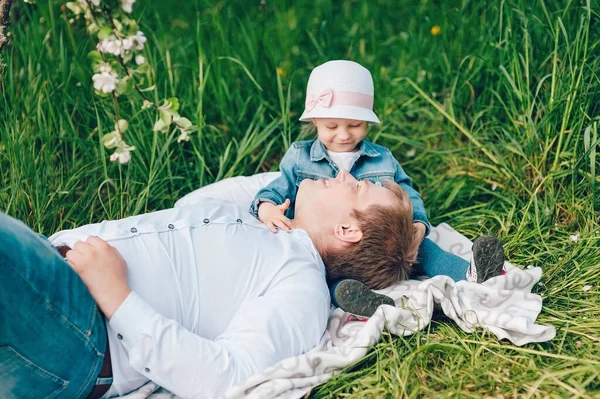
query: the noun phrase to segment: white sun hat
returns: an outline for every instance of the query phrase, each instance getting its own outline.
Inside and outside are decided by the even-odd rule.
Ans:
[[[313,69],[308,80],[305,104],[305,109],[299,120],[307,122],[314,118],[338,118],[359,120],[377,124],[381,122],[373,111],[374,91],[374,86],[371,74],[368,70],[356,62],[344,60],[333,60],[325,63]]]

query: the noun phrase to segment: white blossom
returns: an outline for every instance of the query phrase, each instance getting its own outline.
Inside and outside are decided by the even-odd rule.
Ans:
[[[589,291],[592,287],[591,285],[585,285],[582,289],[583,292],[585,292]]]
[[[99,65],[99,72],[102,73],[106,72],[107,73],[112,73],[113,71],[111,65],[107,63],[103,63]]]
[[[135,36],[131,36],[126,38],[122,40],[122,46],[121,46],[123,50],[128,50],[132,49],[135,43],[134,44],[134,40]]]
[[[580,236],[579,234],[574,234],[576,235],[571,235],[570,237],[571,241],[575,241],[574,242],[578,241]]]
[[[125,164],[129,162],[131,157],[130,151],[128,150],[123,150],[121,153],[118,149],[110,157],[110,161],[114,161],[118,160],[121,164]]]
[[[109,37],[109,38],[101,40],[98,44],[97,49],[99,52],[112,54],[118,56],[121,54],[122,41],[117,39],[113,36]]]
[[[142,31],[138,31],[135,36],[132,37],[136,42],[137,43],[136,48],[136,50],[143,50],[144,46],[144,44],[147,40],[147,39]]]
[[[132,12],[132,8],[136,0],[121,0],[122,9],[127,13],[131,13]]]
[[[137,65],[141,65],[145,63],[145,57],[141,55],[137,55],[135,58],[135,61]]]
[[[101,72],[92,76],[92,80],[94,81],[94,89],[101,91],[104,93],[110,93],[114,91],[116,87],[117,82],[117,78],[112,74],[108,72]]]
[[[180,134],[177,140],[178,144],[179,143],[182,141],[189,141],[189,136],[187,131],[183,129],[180,129]]]

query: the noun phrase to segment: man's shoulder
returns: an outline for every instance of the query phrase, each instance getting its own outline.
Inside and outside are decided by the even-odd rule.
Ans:
[[[203,198],[192,204],[130,216],[121,219],[107,220],[97,223],[84,225],[73,229],[60,231],[50,236],[50,240],[53,244],[60,238],[68,237],[80,240],[84,237],[95,235],[107,241],[117,239],[131,238],[146,233],[154,233],[162,231],[173,231],[183,227],[208,225],[216,221],[229,220],[237,221],[241,220],[245,223],[261,225],[259,221],[252,216],[247,210],[234,203],[214,198]]]

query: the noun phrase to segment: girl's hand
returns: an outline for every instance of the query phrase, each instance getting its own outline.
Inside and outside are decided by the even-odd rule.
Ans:
[[[285,211],[289,208],[291,201],[287,198],[284,203],[280,205],[275,205],[269,202],[260,202],[258,210],[258,217],[273,233],[277,233],[277,227],[285,231],[289,231],[292,227],[292,223],[291,220],[284,216]]]

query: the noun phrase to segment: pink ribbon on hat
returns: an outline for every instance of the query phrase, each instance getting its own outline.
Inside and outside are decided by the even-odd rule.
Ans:
[[[331,88],[327,88],[317,95],[315,94],[309,94],[306,99],[305,105],[306,111],[311,111],[318,104],[324,107],[329,107],[333,99],[333,92]]]
[[[326,88],[321,93],[317,94],[312,93],[307,95],[305,106],[305,112],[311,112],[317,105],[328,108],[328,107],[336,105],[350,105],[368,109],[372,109],[373,105],[373,96],[365,93],[346,91],[334,91],[330,88]]]

